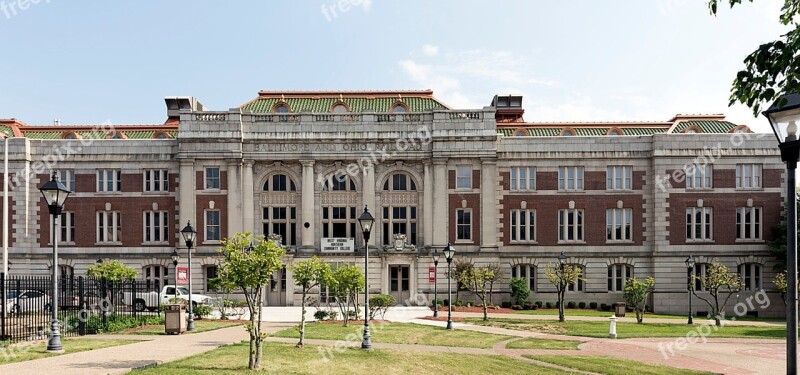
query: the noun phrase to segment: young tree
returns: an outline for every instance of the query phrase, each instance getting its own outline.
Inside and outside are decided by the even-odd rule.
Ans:
[[[89,266],[87,270],[87,275],[94,278],[101,280],[102,294],[102,298],[108,297],[112,306],[115,302],[115,285],[122,282],[135,280],[138,272],[133,268],[127,266],[116,260],[106,261]],[[110,288],[110,293],[105,292]]]
[[[302,294],[301,305],[300,340],[295,347],[303,348],[306,309],[307,303],[307,294],[313,288],[321,284],[327,284],[331,283],[333,279],[330,265],[314,255],[311,259],[293,262],[288,269],[292,272],[294,283],[301,287]]]
[[[510,281],[511,296],[514,301],[515,305],[521,305],[525,303],[528,299],[531,293],[527,280],[518,278],[515,278]]]
[[[493,287],[496,282],[500,281],[503,275],[503,270],[499,263],[490,263],[486,267],[492,271],[493,277],[489,281],[489,304],[493,304]]]
[[[568,264],[560,265],[555,267],[548,263],[546,267],[545,273],[549,280],[557,289],[559,316],[559,322],[565,322],[564,298],[566,290],[570,285],[574,285],[581,278],[582,270],[578,267]]]
[[[248,369],[253,370],[260,370],[261,364],[263,341],[265,337],[261,332],[262,304],[262,297],[263,291],[270,281],[274,272],[280,268],[285,252],[281,246],[273,241],[265,240],[262,235],[254,239],[251,233],[235,233],[232,237],[222,240],[222,247],[218,250],[224,257],[218,269],[218,277],[225,284],[233,285],[244,294],[250,314],[250,321],[247,328],[249,333],[250,343],[249,360]]]
[[[628,306],[630,306],[635,310],[636,314],[637,323],[642,323],[648,297],[653,290],[655,283],[655,279],[649,276],[644,280],[637,280],[635,277],[627,278],[625,282],[624,293],[623,295]]]
[[[332,287],[335,298],[344,322],[345,327],[349,325],[350,316],[349,312],[351,305],[358,315],[358,294],[363,291],[364,283],[364,277],[362,272],[358,266],[354,265],[345,265],[339,267],[332,272],[332,280],[328,288]]]
[[[787,276],[786,271],[777,274],[772,283],[777,287],[780,292],[781,298],[786,305],[786,297],[788,286]]]
[[[456,301],[460,301],[460,292],[469,290],[466,285],[464,285],[460,280],[458,276],[468,271],[474,267],[472,260],[463,258],[454,258],[451,270],[451,279],[456,282]],[[451,305],[454,301],[450,301]]]
[[[708,304],[712,311],[716,326],[721,326],[721,313],[731,296],[740,291],[743,286],[742,281],[738,275],[730,272],[728,267],[715,260],[707,269],[705,276],[692,275],[692,280],[699,280],[703,290],[707,291],[712,300],[699,295],[695,289],[691,288],[694,295]],[[720,298],[725,295],[721,305]]]
[[[462,273],[458,274],[458,280],[466,288],[474,293],[481,301],[483,309],[483,320],[488,321],[488,300],[487,296],[489,291],[489,286],[494,278],[494,271],[489,267],[476,267],[466,267]]]

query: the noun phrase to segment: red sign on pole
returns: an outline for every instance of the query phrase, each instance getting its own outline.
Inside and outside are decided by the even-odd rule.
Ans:
[[[429,283],[435,283],[436,281],[436,267],[429,267]]]
[[[180,284],[187,284],[188,282],[188,267],[177,267],[177,282]]]

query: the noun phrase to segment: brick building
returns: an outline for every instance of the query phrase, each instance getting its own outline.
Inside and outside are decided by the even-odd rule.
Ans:
[[[747,286],[740,298],[764,287],[778,301],[772,282],[774,261],[766,244],[783,215],[784,168],[772,135],[751,133],[747,126],[730,123],[721,115],[679,115],[665,122],[586,123],[525,123],[521,96],[495,96],[490,106],[472,110],[453,110],[426,91],[346,92],[262,92],[250,102],[227,111],[209,111],[193,97],[166,97],[167,121],[156,125],[27,125],[15,119],[0,121],[0,134],[6,134],[11,179],[9,222],[11,274],[47,274],[51,265],[50,220],[38,190],[52,168],[73,193],[59,223],[60,271],[78,276],[99,259],[118,259],[140,271],[141,278],[160,285],[173,282],[174,271],[169,255],[178,246],[184,267],[187,255],[178,232],[190,220],[199,232],[192,273],[196,292],[207,292],[207,279],[215,276],[220,239],[243,230],[265,235],[278,234],[289,251],[285,264],[317,254],[330,262],[363,263],[363,243],[356,219],[366,205],[377,219],[371,242],[370,292],[393,294],[400,300],[434,292],[429,273],[431,250],[451,242],[459,255],[481,264],[498,263],[504,272],[496,300],[507,299],[509,278],[526,278],[533,291],[531,300],[555,301],[555,294],[543,271],[563,251],[570,263],[582,267],[586,278],[569,291],[566,300],[607,303],[621,301],[625,276],[656,276],[653,304],[657,312],[680,313],[686,312],[687,256],[691,253],[698,261],[695,271],[702,274],[715,258],[741,274]],[[266,305],[292,305],[300,302],[287,270],[277,271],[264,300]],[[446,291],[446,279],[440,266],[439,292]],[[781,314],[782,304],[773,309],[759,314]]]

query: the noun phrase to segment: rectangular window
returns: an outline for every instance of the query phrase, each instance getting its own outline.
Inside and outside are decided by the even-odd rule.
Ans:
[[[558,178],[558,189],[562,191],[580,191],[584,189],[583,180],[584,182],[584,167],[563,167],[563,166],[558,169],[559,173]]]
[[[687,242],[696,241],[710,241],[714,238],[712,237],[713,229],[713,210],[709,207],[690,207],[686,209],[686,234]]]
[[[97,218],[96,243],[121,243],[121,213],[118,211],[98,211],[96,215]]]
[[[97,192],[117,192],[121,191],[121,174],[120,170],[103,169],[97,171]]]
[[[144,170],[144,192],[167,192],[169,188],[168,185],[168,170]]]
[[[536,210],[510,210],[510,237],[511,242],[536,242],[536,233],[535,229],[536,221]]]
[[[59,233],[59,244],[70,243],[74,243],[75,239],[75,213],[73,212],[62,211],[62,213],[57,224],[56,233]],[[50,216],[51,224],[52,229],[52,216]],[[52,232],[51,234],[50,240],[52,244]]]
[[[762,289],[762,267],[760,264],[752,263],[746,263],[738,265],[738,274],[741,279],[743,283],[743,290],[754,291]]]
[[[323,215],[322,221],[323,233],[323,238],[345,238],[356,237],[356,211],[355,207],[322,207]]]
[[[533,167],[512,167],[510,170],[510,191],[532,191],[536,190],[535,178],[536,174],[536,169]]]
[[[472,189],[472,168],[468,166],[460,166],[456,168],[456,189]]]
[[[762,164],[736,164],[736,188],[743,189],[757,189],[762,188]]]
[[[559,211],[559,242],[584,242],[583,229],[583,219],[584,209],[563,209]]]
[[[573,292],[584,292],[584,286],[585,282],[584,278],[580,277],[576,277],[576,278],[572,283],[568,285],[567,290]],[[578,264],[572,264],[571,266],[575,269],[581,271],[581,276],[585,275],[585,267]]]
[[[606,180],[607,186],[607,190],[632,190],[632,166],[608,166]]]
[[[74,170],[58,170],[57,172],[58,180],[69,190],[75,192],[75,174]]]
[[[471,209],[456,209],[456,241],[472,241],[472,230]]]
[[[263,233],[265,236],[274,235],[280,235],[282,244],[288,246],[292,246],[296,245],[297,231],[297,212],[296,207],[262,207],[262,213]]]
[[[738,207],[736,214],[736,236],[737,240],[761,240],[762,236],[762,207]]]
[[[706,277],[708,269],[711,265],[707,263],[696,263],[694,269],[694,290],[699,291],[707,291],[703,286],[702,280]],[[688,276],[692,281],[692,270],[688,269],[689,274]]]
[[[217,278],[218,274],[218,270],[217,266],[207,266],[206,265],[205,270],[206,291],[211,291],[215,290],[213,289],[211,284],[213,279]]]
[[[712,167],[709,165],[694,165],[689,167],[685,170],[686,176],[686,189],[708,189],[712,188]]]
[[[621,209],[607,209],[607,241],[632,241],[632,209],[628,208],[623,208]]]
[[[220,171],[219,167],[206,167],[205,170],[205,190],[220,190]]]
[[[526,280],[529,288],[532,292],[536,292],[536,266],[530,265],[521,264],[521,265],[512,266],[512,279],[521,279]]]
[[[169,218],[168,211],[145,211],[143,214],[143,219],[144,223],[143,227],[144,231],[143,236],[143,241],[146,243],[165,243],[169,241]]]
[[[383,244],[386,246],[393,246],[394,242],[394,235],[399,234],[406,234],[406,244],[417,245],[417,207],[383,207],[382,224],[383,222]]]
[[[615,264],[608,266],[608,292],[620,292],[624,291],[625,279],[629,278],[633,276],[633,267],[629,265],[621,264]]]
[[[205,241],[218,241],[221,239],[220,210],[207,210],[205,213]]]

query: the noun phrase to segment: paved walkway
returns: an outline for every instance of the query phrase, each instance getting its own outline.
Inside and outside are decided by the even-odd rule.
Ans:
[[[493,313],[489,312],[489,318],[519,319],[542,320],[558,320],[558,315],[541,315],[525,314],[503,313]],[[723,322],[725,325],[748,326],[771,327],[782,327],[786,324],[782,322],[758,321],[743,321],[735,320],[733,316],[732,318]],[[663,323],[686,324],[686,318],[652,318],[645,316],[644,322],[653,323]],[[567,320],[592,321],[603,321],[608,322],[613,313],[609,313],[608,317],[590,316],[576,316],[567,314]],[[483,318],[483,313],[461,312],[452,312],[453,317],[468,318]],[[618,322],[627,322],[636,323],[635,315],[626,314],[626,317],[618,318]],[[695,324],[710,322],[714,323],[713,319],[707,319],[696,317],[694,319]],[[439,317],[446,316],[447,312],[439,310]]]

